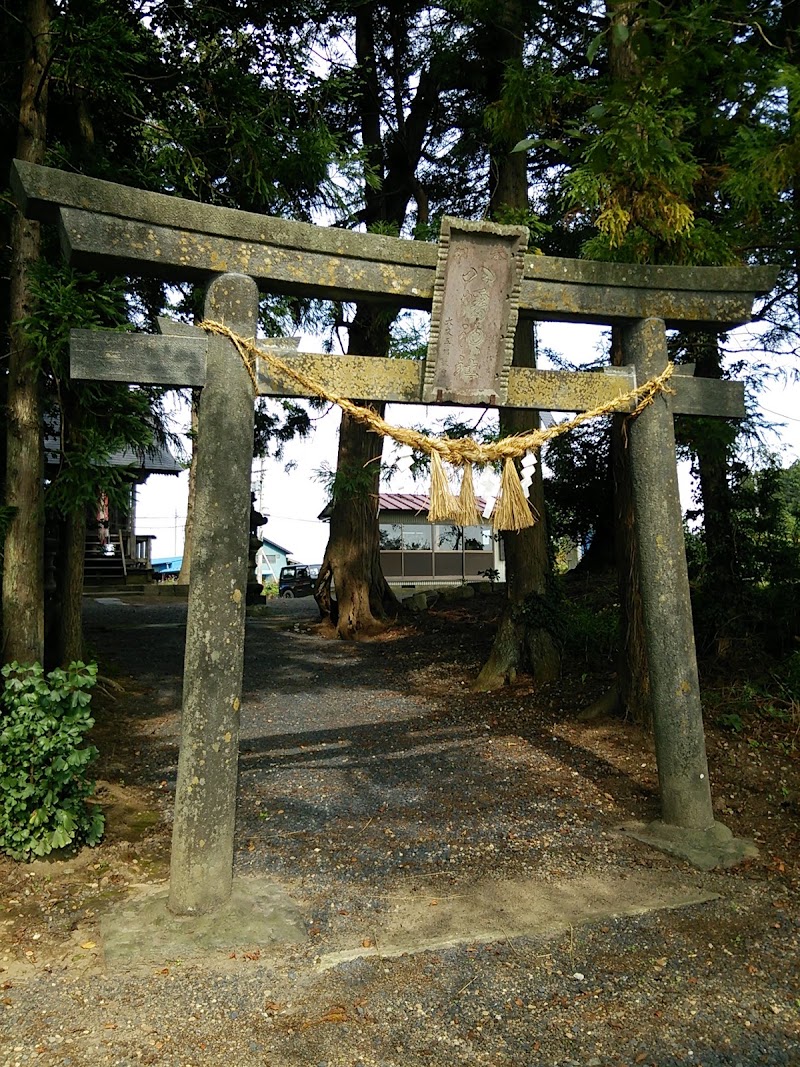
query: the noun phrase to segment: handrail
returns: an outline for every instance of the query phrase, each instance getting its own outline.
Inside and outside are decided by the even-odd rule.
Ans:
[[[127,568],[126,564],[124,546],[123,541],[122,530],[120,529],[118,533],[120,552],[121,559],[124,577],[127,578]]]

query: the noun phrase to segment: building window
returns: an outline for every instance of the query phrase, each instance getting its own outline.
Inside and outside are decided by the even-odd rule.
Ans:
[[[434,526],[427,523],[379,523],[380,549],[384,551],[429,552],[433,549],[438,552],[493,552],[493,533],[489,526],[473,526],[463,527],[453,524],[438,524]]]
[[[436,549],[440,551],[459,551],[462,546],[462,538],[463,528],[456,525],[436,525],[435,530],[436,538],[435,543]]]
[[[467,551],[486,551],[491,552],[493,547],[492,535],[492,531],[489,527],[479,526],[470,526],[463,529],[464,541],[464,546]]]
[[[403,549],[406,551],[431,551],[432,545],[432,527],[428,524],[403,524],[402,529],[402,537]]]
[[[380,523],[379,528],[380,550],[401,550],[403,546],[402,539],[402,525],[398,523]]]

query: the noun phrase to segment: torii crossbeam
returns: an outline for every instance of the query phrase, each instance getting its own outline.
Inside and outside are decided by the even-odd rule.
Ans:
[[[503,262],[491,242],[520,240],[505,228],[455,222],[440,246],[305,224],[203,205],[16,161],[11,184],[26,215],[59,225],[65,255],[77,266],[129,274],[153,274],[166,280],[209,280],[205,318],[221,320],[244,337],[255,337],[259,289],[351,301],[380,300],[411,308],[433,308],[439,356],[432,362],[302,354],[278,344],[279,355],[340,395],[405,403],[444,401],[547,410],[586,411],[620,396],[661,372],[667,364],[667,327],[723,329],[749,321],[754,297],[772,288],[776,272],[770,268],[685,268],[606,264],[524,255],[515,245],[520,275],[506,279],[514,311],[495,327],[498,351],[512,338],[517,313],[533,319],[622,325],[627,366],[608,373],[574,373],[513,368],[499,355],[494,369],[467,368],[463,348],[444,339],[471,331],[469,342],[484,341],[486,309]],[[168,905],[178,915],[212,911],[230,897],[242,670],[254,392],[248,372],[228,339],[178,329],[160,337],[74,331],[70,370],[75,377],[202,387],[199,427],[196,512],[187,628],[181,745]],[[661,847],[714,863],[740,857],[747,846],[714,820],[706,758],[676,468],[673,413],[743,417],[743,389],[739,383],[696,380],[684,373],[672,379],[674,395],[662,394],[632,422],[629,440],[663,820],[651,830]],[[258,393],[302,396],[294,382],[257,367]],[[441,287],[452,293],[460,285],[459,305],[468,319],[454,325]],[[445,281],[447,255],[460,264],[457,282]]]

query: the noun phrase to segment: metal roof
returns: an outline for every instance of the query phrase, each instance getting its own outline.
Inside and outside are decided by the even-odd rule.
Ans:
[[[291,550],[288,549],[265,537],[260,538],[262,546],[268,546],[279,551],[281,553],[287,556],[291,555]]]
[[[428,494],[402,493],[389,493],[381,492],[379,496],[379,512],[390,511],[410,512],[416,514],[427,513],[430,499]],[[329,502],[318,516],[319,520],[329,520],[331,515],[332,502]],[[480,511],[485,507],[485,500],[479,497],[475,500]]]
[[[429,510],[429,494],[395,493],[379,493],[379,510],[412,511],[416,512]]]
[[[390,510],[397,511],[427,512],[429,508],[429,494],[396,493],[379,493],[379,507],[380,511]],[[479,509],[483,510],[486,502],[483,498],[477,497],[476,502]]]
[[[157,445],[145,450],[124,449],[113,453],[104,460],[104,466],[130,468],[132,473],[138,475],[163,474],[176,475],[185,469],[185,465],[177,460],[166,447],[161,447]],[[51,466],[57,466],[60,461],[61,442],[57,436],[46,436],[44,440],[45,462]]]

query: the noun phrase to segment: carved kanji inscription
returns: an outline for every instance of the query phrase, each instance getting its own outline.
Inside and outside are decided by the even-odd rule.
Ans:
[[[423,396],[424,401],[501,405],[506,401],[527,235],[525,227],[499,225],[487,222],[466,222],[445,217],[442,223]]]

